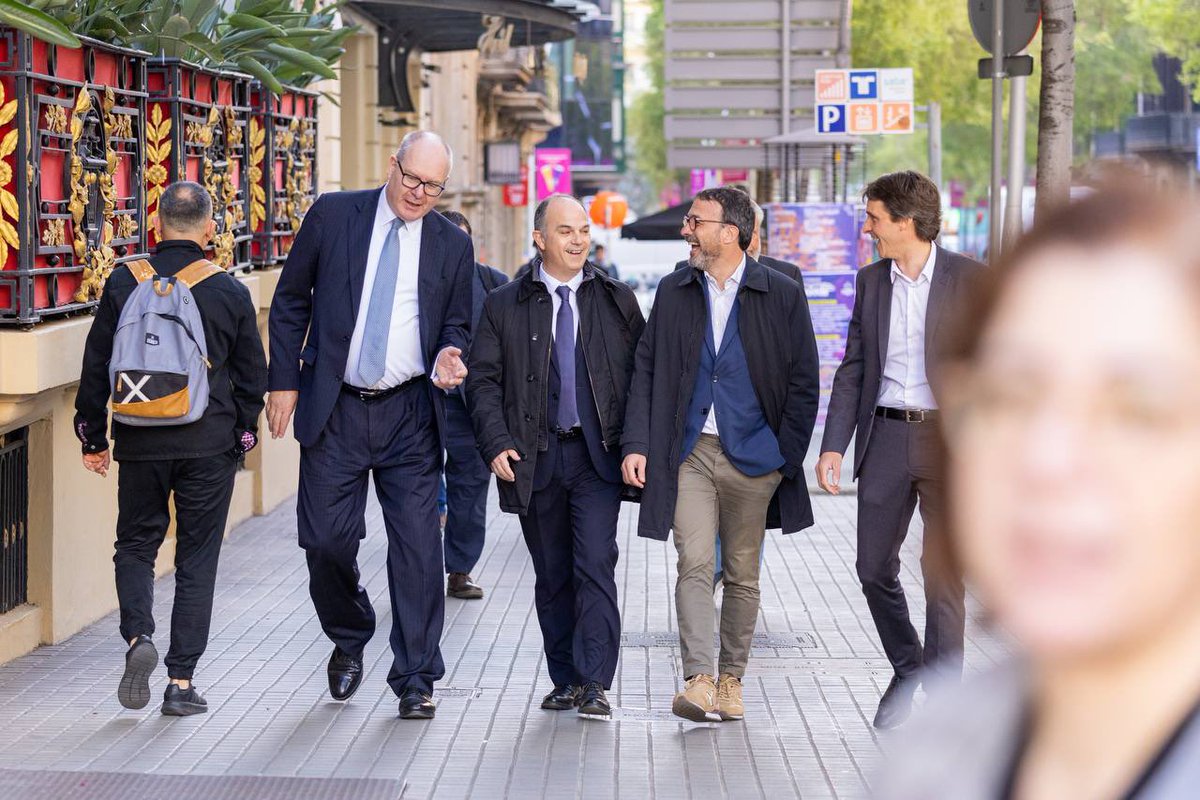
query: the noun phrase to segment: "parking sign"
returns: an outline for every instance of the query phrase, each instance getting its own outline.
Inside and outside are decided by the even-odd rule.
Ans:
[[[911,68],[888,68],[884,69],[842,69],[816,70],[814,76],[816,104],[816,133],[821,134],[905,134],[913,132],[914,99],[913,76]]]
[[[818,133],[828,134],[833,133],[846,133],[846,104],[817,105],[816,117]]]

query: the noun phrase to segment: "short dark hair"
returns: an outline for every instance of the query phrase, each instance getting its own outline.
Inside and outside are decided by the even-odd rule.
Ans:
[[[442,213],[444,217],[457,227],[464,229],[470,236],[473,233],[471,225],[467,217],[462,212],[451,210]]]
[[[213,205],[211,197],[205,188],[198,183],[190,181],[178,181],[167,186],[160,198],[157,212],[164,228],[178,232],[195,232],[202,228],[213,216]]]
[[[864,200],[882,202],[894,221],[901,219],[912,219],[918,237],[923,241],[932,242],[938,237],[941,229],[941,202],[939,189],[929,178],[915,171],[907,170],[881,176],[867,185],[863,192]]]
[[[755,229],[755,214],[751,198],[745,191],[729,186],[704,189],[695,196],[695,200],[718,203],[722,209],[722,221],[732,224],[739,230],[738,243],[741,250],[747,250],[753,237]]]
[[[548,208],[552,201],[559,198],[568,198],[572,200],[582,208],[586,209],[581,201],[572,195],[561,193],[557,193],[551,195],[540,202],[535,210],[534,219],[534,230],[540,231],[545,236],[547,232],[546,227],[546,217],[548,212]]]

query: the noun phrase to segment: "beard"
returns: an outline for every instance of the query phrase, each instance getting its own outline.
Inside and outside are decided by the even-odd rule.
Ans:
[[[689,253],[689,266],[706,272],[708,268],[713,263],[714,255],[705,252],[702,246],[698,245],[695,254]]]

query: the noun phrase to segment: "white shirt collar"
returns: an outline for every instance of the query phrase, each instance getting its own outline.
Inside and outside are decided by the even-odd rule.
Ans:
[[[568,286],[572,293],[577,292],[583,280],[584,274],[581,269],[573,278],[566,282],[560,281],[547,273],[543,268],[543,264],[539,261],[536,273],[536,279],[542,282],[548,289],[551,294],[555,294],[559,286]]]
[[[890,278],[893,286],[898,277],[913,285],[923,282],[931,282],[934,272],[937,252],[937,248],[936,244],[931,242],[931,249],[929,255],[921,273],[915,281],[910,280],[902,271],[894,259],[891,262]]]
[[[724,291],[730,288],[729,284],[733,284],[733,288],[739,287],[742,281],[747,262],[746,256],[744,253],[738,267],[731,276],[727,279],[725,289],[717,285],[716,280],[706,270],[705,275],[707,281],[710,286],[717,291]]]
[[[385,185],[379,192],[374,223],[377,228],[390,226],[397,217],[387,200]],[[419,237],[422,230],[424,217],[414,221],[405,223],[404,228],[411,234]]]

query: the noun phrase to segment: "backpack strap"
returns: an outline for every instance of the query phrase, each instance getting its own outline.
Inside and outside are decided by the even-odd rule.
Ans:
[[[146,259],[140,259],[128,262],[125,265],[133,275],[136,281],[139,283],[149,280],[155,276],[156,272],[153,266]]]
[[[200,259],[191,263],[175,274],[175,278],[191,289],[212,276],[226,271],[207,259]]]

